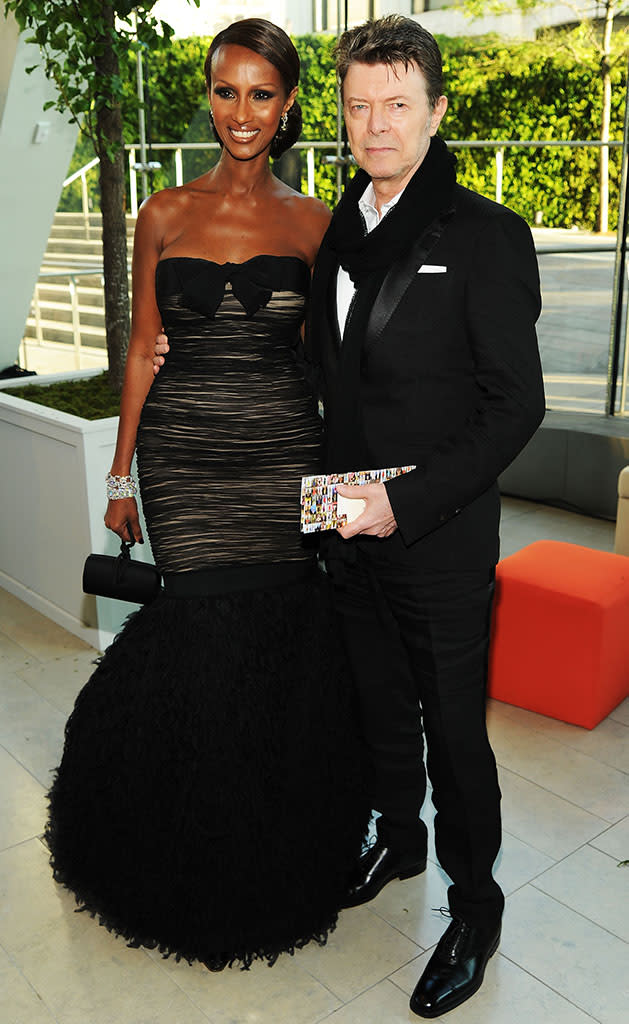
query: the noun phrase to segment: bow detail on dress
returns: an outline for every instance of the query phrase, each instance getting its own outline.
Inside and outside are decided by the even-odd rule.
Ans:
[[[251,278],[251,269],[247,264],[227,263],[220,265],[208,261],[194,274],[188,276],[183,287],[182,294],[185,304],[193,310],[213,319],[223,298],[227,282],[231,283],[233,293],[243,307],[248,318],[252,317],[260,307],[267,305],[272,295],[272,290],[257,283]]]

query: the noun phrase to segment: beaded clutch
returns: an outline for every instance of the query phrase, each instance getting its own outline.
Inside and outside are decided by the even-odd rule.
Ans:
[[[88,594],[112,598],[142,604],[152,601],[161,592],[161,574],[155,565],[138,561],[132,560],[129,552],[134,542],[127,542],[123,540],[121,544],[121,553],[117,556],[98,554],[90,554],[85,561],[82,581],[83,591]]]

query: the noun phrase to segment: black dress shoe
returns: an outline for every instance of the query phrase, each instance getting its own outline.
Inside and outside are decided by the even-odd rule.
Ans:
[[[415,852],[402,852],[391,849],[380,838],[360,859],[351,879],[347,895],[343,904],[344,908],[354,907],[372,900],[388,882],[396,878],[404,879],[418,875],[426,869],[427,855],[419,855]]]
[[[424,1018],[434,1018],[449,1011],[466,1000],[478,990],[482,983],[487,963],[498,947],[500,936],[500,926],[488,938],[486,933],[468,925],[460,919],[454,918],[437,945],[411,997],[410,1007],[413,1012]]]

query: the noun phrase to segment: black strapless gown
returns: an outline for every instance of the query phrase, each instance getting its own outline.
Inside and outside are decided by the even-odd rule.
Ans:
[[[239,266],[189,258],[167,259],[158,264],[155,289],[172,349],[144,404],[137,448],[142,501],[154,554],[166,582],[163,596],[131,616],[79,695],[66,727],[65,751],[51,791],[47,835],[55,878],[74,892],[80,905],[130,942],[191,960],[221,957],[246,967],[256,958],[274,959],[314,938],[322,943],[334,926],[351,868],[359,854],[369,815],[351,704],[349,676],[333,619],[327,580],[299,533],[300,476],[317,471],[321,424],[294,353],[309,284],[308,267],[296,258],[259,256]]]

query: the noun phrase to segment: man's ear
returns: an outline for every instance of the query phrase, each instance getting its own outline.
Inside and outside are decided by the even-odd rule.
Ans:
[[[446,112],[448,104],[447,96],[441,95],[435,103],[431,116],[430,129],[430,135],[434,137]]]

